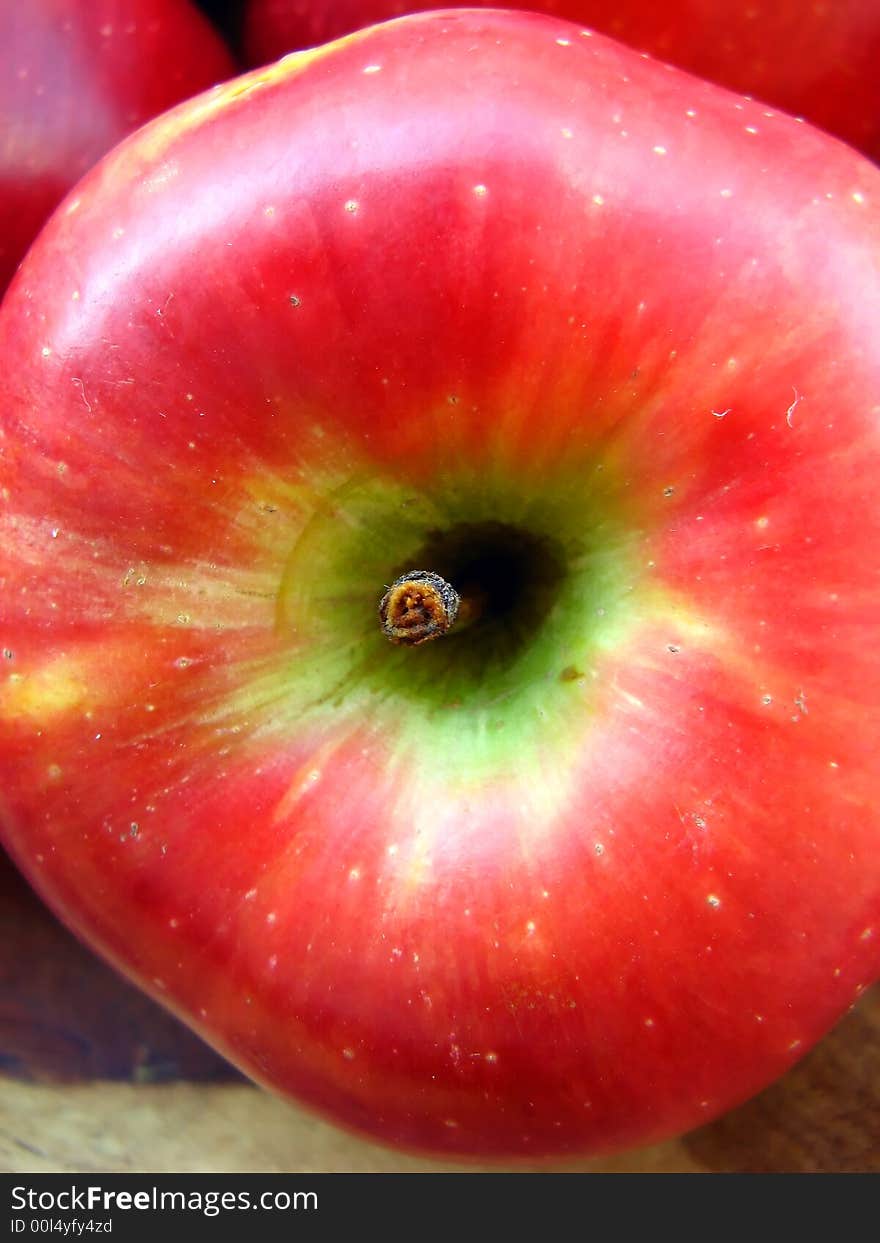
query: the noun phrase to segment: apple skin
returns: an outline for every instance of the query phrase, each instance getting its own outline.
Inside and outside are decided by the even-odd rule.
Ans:
[[[0,815],[5,843],[41,894],[78,934],[257,1080],[386,1143],[448,1154],[527,1160],[632,1147],[706,1122],[779,1076],[835,1022],[880,970],[880,672],[878,668],[880,172],[840,142],[572,25],[536,15],[458,11],[405,18],[255,72],[182,105],[123,143],[81,182],[29,253],[1,309],[2,412]],[[520,552],[515,610],[414,650],[386,643],[375,613],[385,587],[451,532],[498,553],[499,523]]]
[[[653,56],[739,92],[754,96],[823,128],[855,146],[877,161],[880,157],[880,7],[875,0],[836,0],[832,3],[795,0],[625,0],[511,0],[502,7],[538,11],[582,23]],[[292,50],[316,45],[368,25],[437,6],[422,0],[249,0],[244,15],[244,43],[247,62],[255,66],[270,62]],[[493,8],[492,0],[475,0],[473,7]]]
[[[230,55],[205,18],[186,0],[30,0],[0,4],[0,293],[4,290],[26,249],[61,198],[92,164],[128,133],[167,108],[235,73]]]

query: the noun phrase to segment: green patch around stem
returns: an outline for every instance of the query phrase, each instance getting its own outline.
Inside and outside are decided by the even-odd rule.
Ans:
[[[591,681],[596,662],[634,622],[631,597],[639,578],[641,533],[631,525],[614,480],[595,466],[558,473],[552,480],[493,478],[461,470],[440,476],[428,487],[386,478],[351,478],[325,495],[301,531],[288,560],[278,596],[277,625],[286,664],[273,672],[273,703],[266,724],[270,729],[309,718],[320,732],[345,720],[351,728],[378,729],[398,747],[424,749],[436,770],[478,779],[543,750],[545,740],[581,734],[584,716],[591,713]],[[474,623],[420,648],[392,647],[381,633],[376,609],[386,587],[406,568],[435,570],[454,583],[464,575],[489,590],[489,607]]]

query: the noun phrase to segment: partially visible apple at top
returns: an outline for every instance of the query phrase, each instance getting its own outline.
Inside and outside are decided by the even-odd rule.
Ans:
[[[30,243],[65,193],[113,145],[144,122],[183,99],[233,75],[232,58],[207,21],[188,0],[4,0],[0,7],[0,296]]]

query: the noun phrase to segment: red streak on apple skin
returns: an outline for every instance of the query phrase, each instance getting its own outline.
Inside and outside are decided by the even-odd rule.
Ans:
[[[756,1067],[783,1067],[826,1029],[876,964],[876,948],[861,937],[866,912],[876,908],[875,832],[862,807],[841,803],[836,786],[817,791],[813,748],[792,755],[781,735],[794,727],[780,713],[760,733],[767,762],[754,763],[754,722],[745,708],[731,709],[743,690],[718,671],[715,694],[686,706],[701,718],[700,750],[668,734],[664,710],[682,719],[679,688],[645,673],[619,689],[656,705],[651,715],[621,696],[606,736],[579,761],[577,789],[596,793],[588,806],[578,797],[548,826],[530,820],[526,794],[507,773],[493,789],[436,791],[420,772],[392,768],[367,734],[327,744],[302,737],[289,752],[199,753],[189,730],[136,741],[124,717],[100,739],[81,740],[54,789],[46,789],[46,747],[16,757],[23,791],[39,788],[44,819],[27,827],[31,874],[82,932],[254,1076],[310,1102],[346,1123],[400,1144],[525,1155],[631,1145],[684,1127],[753,1091]],[[751,782],[733,791],[727,776],[730,764],[750,764]],[[13,828],[31,800],[23,792],[14,798]],[[397,791],[413,791],[412,804],[396,805]]]
[[[876,660],[878,403],[878,172],[840,144],[568,26],[533,18],[461,13],[392,26],[205,95],[129,141],[81,184],[20,271],[0,317],[0,352],[17,361],[5,396],[0,561],[10,676],[0,686],[1,816],[5,840],[40,890],[83,936],[257,1078],[386,1141],[453,1153],[531,1157],[623,1147],[689,1128],[752,1094],[810,1046],[880,971]],[[422,731],[358,697],[284,708],[317,652],[277,624],[277,593],[295,540],[315,515],[333,517],[341,485],[364,476],[435,487],[455,469],[537,494],[582,476],[585,495],[604,477],[633,534],[631,601],[618,645],[593,652],[583,678],[563,679],[570,652],[550,672],[569,698],[530,740],[450,773],[428,743],[476,726],[467,704],[442,706]],[[522,728],[501,703],[479,718],[489,727]]]

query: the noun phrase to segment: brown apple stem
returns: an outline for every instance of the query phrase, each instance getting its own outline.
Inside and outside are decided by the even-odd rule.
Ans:
[[[445,635],[454,624],[461,626],[476,619],[483,607],[485,601],[477,591],[461,594],[441,576],[431,571],[412,570],[398,577],[387,590],[379,604],[379,615],[383,634],[395,645],[418,646]]]

